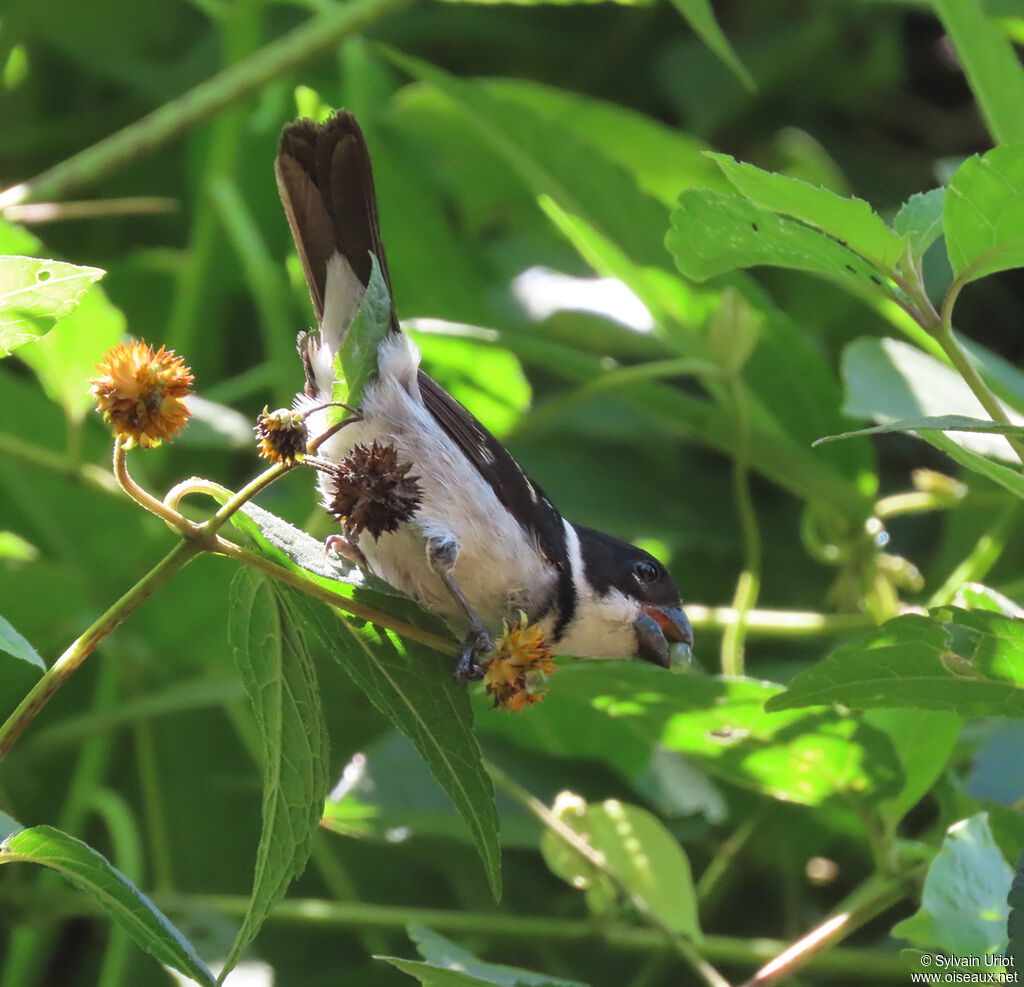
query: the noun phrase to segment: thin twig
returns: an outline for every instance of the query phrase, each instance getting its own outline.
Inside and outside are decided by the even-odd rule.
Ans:
[[[188,132],[223,109],[256,91],[268,81],[283,78],[295,67],[305,65],[322,53],[332,50],[342,38],[358,33],[382,17],[400,8],[407,0],[349,0],[333,6],[266,45],[248,58],[229,67],[139,120],[29,180],[0,193],[0,211],[12,205],[63,197],[71,190],[96,181],[141,156],[152,153],[168,142]]]
[[[603,855],[582,836],[564,822],[542,802],[526,790],[493,763],[485,762],[485,766],[495,782],[511,797],[540,820],[544,826],[609,880],[617,890],[632,902],[647,921],[664,935],[670,944],[710,987],[730,987],[729,983],[698,951],[690,941],[665,924],[651,909],[643,898],[635,894],[608,865]]]

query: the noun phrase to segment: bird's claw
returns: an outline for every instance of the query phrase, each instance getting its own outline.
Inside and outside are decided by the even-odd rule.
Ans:
[[[479,659],[494,649],[494,642],[488,633],[482,629],[470,630],[464,641],[461,655],[452,675],[453,681],[457,684],[480,680],[484,675],[484,670],[479,663]]]

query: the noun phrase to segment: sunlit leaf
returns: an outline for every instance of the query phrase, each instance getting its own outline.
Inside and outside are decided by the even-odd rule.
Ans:
[[[656,816],[644,809],[614,800],[589,804],[580,798],[562,796],[564,809],[559,814],[560,819],[600,855],[604,865],[598,869],[556,833],[545,830],[540,848],[549,867],[573,887],[585,889],[592,909],[599,914],[608,910],[607,903],[614,904],[621,887],[636,905],[673,931],[697,940],[701,938],[697,917],[697,902],[688,858],[680,845]],[[609,874],[616,880],[614,884],[609,881]]]
[[[979,957],[1001,951],[1007,940],[1008,895],[1014,874],[994,842],[986,813],[979,813],[950,827],[939,852],[930,866],[926,877],[919,911],[892,928],[892,936],[905,939],[920,947],[936,949],[962,958]]]
[[[826,188],[816,186],[784,175],[768,172],[724,154],[709,154],[737,190],[750,201],[775,213],[791,217],[825,232],[861,256],[890,269],[896,265],[904,250],[902,239],[888,227],[866,201],[852,197],[843,197]]]
[[[873,420],[888,425],[900,422],[957,416],[983,422],[990,419],[981,404],[962,377],[947,365],[909,344],[893,339],[858,338],[851,343],[843,351],[842,370],[847,395],[844,410],[850,417]],[[997,434],[985,434],[998,429],[979,428],[955,433],[946,440],[976,453],[1015,463],[1019,461],[1006,439]],[[920,435],[930,441],[940,438],[938,432],[922,430]],[[1024,422],[1024,418],[1010,414],[1016,425]]]
[[[28,641],[4,618],[0,615],[0,651],[33,665],[45,672],[46,666],[42,659]]]
[[[774,710],[839,703],[851,708],[907,707],[949,711],[962,716],[1024,716],[1024,623],[987,611],[935,610],[936,619],[914,614],[892,619],[858,642],[847,644],[794,678],[785,692],[768,700],[767,709]]]
[[[380,343],[391,329],[391,299],[377,258],[371,254],[371,275],[357,315],[348,330],[339,352],[335,356],[335,371],[338,379],[331,400],[344,402],[358,407],[365,385],[377,374],[377,357]],[[330,419],[339,420],[347,414],[343,409],[333,409]]]
[[[102,277],[105,272],[96,268],[79,266],[53,260],[14,256],[0,257],[0,357],[6,356],[19,347],[48,332],[56,321],[71,314],[90,285]]]
[[[116,345],[126,333],[126,320],[121,310],[112,304],[101,286],[96,286],[85,295],[78,306],[51,331],[20,350],[18,356],[33,369],[48,396],[62,406],[70,421],[81,421],[93,404],[89,380],[97,374],[96,366],[107,351]]]
[[[893,220],[893,228],[896,233],[907,238],[913,262],[918,264],[926,251],[943,234],[943,206],[946,190],[942,187],[922,193],[915,193],[902,205]]]
[[[943,221],[947,249],[955,276],[971,281],[998,271],[1024,266],[1024,144],[994,148],[981,156],[975,155],[967,159],[952,177],[944,200]],[[1016,117],[1021,117],[1018,106]]]
[[[1024,141],[1024,121],[1020,109],[1024,102],[1024,72],[1011,43],[977,0],[935,0],[934,8],[955,46],[958,59],[963,68],[990,132],[998,143],[1003,144]]]
[[[762,266],[773,266],[801,270],[831,278],[858,294],[868,292],[892,294],[881,271],[832,236],[757,205],[741,195],[731,195],[704,189],[692,189],[683,192],[679,199],[679,208],[672,213],[670,230],[664,241],[682,273],[697,280],[703,280],[735,269]]]
[[[0,844],[0,865],[17,862],[32,862],[55,870],[102,908],[119,927],[125,930],[135,943],[150,953],[160,962],[182,972],[202,984],[213,986],[214,978],[192,946],[166,917],[129,879],[92,848],[65,833],[48,826],[39,826],[13,833]]]

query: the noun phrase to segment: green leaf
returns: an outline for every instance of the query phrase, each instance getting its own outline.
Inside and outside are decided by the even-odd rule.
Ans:
[[[785,692],[769,700],[766,707],[770,711],[837,703],[856,709],[899,707],[945,710],[963,716],[1024,716],[1024,623],[989,611],[936,610],[933,618],[914,614],[892,619],[860,641],[844,645],[817,664],[794,678]]]
[[[664,243],[673,255],[679,270],[688,277],[701,281],[732,270],[766,265],[801,270],[825,276],[836,281],[859,296],[866,292],[893,296],[893,290],[887,286],[884,273],[833,237],[794,220],[762,208],[740,195],[731,195],[705,189],[690,189],[680,194],[679,208],[672,212],[670,229]]]
[[[839,715],[831,710],[782,714],[765,712],[764,703],[783,690],[778,684],[753,680],[664,675],[664,671],[635,662],[581,662],[559,667],[557,678],[542,704],[531,708],[529,733],[507,718],[490,717],[481,721],[480,728],[511,735],[518,742],[571,757],[595,759],[611,764],[628,778],[635,778],[648,768],[652,744],[696,760],[710,774],[780,800],[816,806],[836,797],[855,800],[894,794],[900,786],[900,767],[888,739],[879,731],[853,717]]]
[[[941,950],[961,958],[991,954],[1000,950],[1006,942],[1007,919],[1009,912],[1007,897],[1014,874],[994,842],[987,813],[980,813],[950,826],[940,850],[930,865],[923,889],[921,906],[918,912],[897,924],[892,930],[892,936],[906,939],[916,946]]]
[[[969,282],[998,271],[1024,266],[1024,143],[1012,146],[998,147],[982,155],[969,157],[952,176],[944,202],[943,220],[947,251],[955,275]],[[1017,117],[1024,119],[1018,108]]]
[[[707,46],[737,77],[750,92],[756,91],[756,85],[750,73],[741,61],[715,19],[714,13],[709,0],[672,0],[675,7]]]
[[[898,794],[878,802],[878,810],[893,832],[898,824],[932,787],[945,770],[956,744],[963,722],[961,718],[951,713],[919,709],[872,709],[865,714],[866,721],[889,737],[901,765],[904,779]]]
[[[968,417],[963,415],[942,415],[937,416],[894,421],[886,424],[824,437],[811,444],[817,446],[831,442],[854,437],[895,432],[942,431],[970,432],[1006,435],[1015,435],[1024,434],[1024,426]]]
[[[6,813],[0,811],[0,843],[6,840],[25,829],[18,821]]]
[[[106,273],[96,268],[78,266],[53,260],[14,256],[0,257],[0,359],[49,331],[55,322],[71,314],[90,285]]]
[[[702,938],[697,918],[697,903],[689,862],[683,849],[656,816],[644,809],[615,800],[607,800],[599,804],[588,804],[582,799],[562,793],[554,808],[562,821],[583,838],[603,858],[604,866],[599,870],[556,834],[547,829],[542,836],[541,851],[550,869],[572,886],[586,890],[588,903],[596,914],[605,914],[614,907],[620,887],[625,889],[634,903],[673,931],[698,941]]]
[[[815,186],[798,179],[762,170],[751,164],[737,161],[729,155],[709,153],[738,192],[757,205],[775,213],[794,218],[828,234],[861,256],[887,269],[893,269],[903,254],[904,246],[902,239],[887,226],[866,201],[852,197],[843,197],[829,189]]]
[[[28,641],[4,618],[0,615],[0,651],[6,652],[14,657],[33,665],[45,672],[46,666],[43,660]]]
[[[1008,597],[990,587],[974,582],[968,582],[960,586],[951,604],[952,606],[968,610],[980,609],[1002,614],[1004,616],[1019,619],[1024,619],[1024,609]]]
[[[293,603],[304,615],[304,624],[315,629],[324,644],[381,713],[410,739],[467,824],[482,859],[494,897],[500,898],[501,886],[499,823],[495,807],[492,781],[483,766],[481,750],[473,728],[472,712],[466,688],[451,681],[452,659],[376,625],[363,624],[311,599],[292,593]]]
[[[371,252],[371,271],[370,280],[356,316],[348,330],[339,351],[335,356],[334,365],[337,380],[332,398],[358,408],[364,387],[377,373],[378,350],[381,342],[391,329],[391,299],[377,258]],[[330,409],[329,421],[340,421],[347,413],[343,408]]]
[[[408,960],[396,957],[376,956],[375,959],[380,959],[416,979],[425,987],[489,987],[493,982],[455,970],[420,961]]]
[[[666,206],[672,209],[682,189],[689,187],[709,187],[727,191],[730,187],[718,168],[703,153],[709,146],[695,137],[621,105],[555,87],[518,79],[488,79],[483,83],[489,92],[503,100],[523,106],[546,120],[571,132],[583,142],[597,147],[608,160],[616,163],[631,174],[642,191],[656,198]]]
[[[913,346],[898,340],[867,338],[854,339],[843,351],[842,370],[847,396],[844,410],[850,417],[875,420],[887,425],[897,422],[956,416],[983,421],[990,418],[963,378],[950,367]],[[1020,462],[1003,436],[978,431],[963,432],[947,437],[940,433],[924,431],[921,437],[939,444],[955,444],[975,453],[1014,463]]]
[[[162,963],[175,969],[204,985],[214,986],[215,980],[192,946],[177,929],[136,886],[101,855],[81,841],[49,826],[38,826],[9,835],[0,845],[0,864],[22,861],[36,863],[57,871],[74,886],[88,895],[140,946]]]
[[[521,104],[497,96],[483,81],[458,78],[420,60],[385,47],[384,54],[403,70],[442,92],[457,105],[484,141],[513,167],[535,195],[548,195],[569,213],[580,217],[638,264],[663,265],[664,255],[661,242],[665,223],[665,211],[661,205],[640,191],[631,176],[603,155],[597,148],[577,138],[570,130]]]
[[[239,569],[232,584],[229,626],[229,636],[242,683],[250,700],[262,741],[264,775],[263,780],[262,830],[256,859],[253,888],[248,910],[225,964],[223,976],[232,968],[243,948],[254,938],[267,915],[284,895],[291,881],[305,869],[329,784],[329,751],[315,669],[292,605],[275,583],[245,567]]]
[[[427,965],[438,971],[446,970],[468,976],[470,981],[435,981],[439,983],[483,983],[505,987],[587,987],[583,982],[568,980],[505,965],[485,962],[446,938],[420,924],[413,923],[408,926],[408,933]],[[377,957],[392,962],[392,958]]]
[[[1019,970],[1024,968],[1024,850],[1022,850],[1017,861],[1010,890],[1007,897],[1007,903],[1010,908],[1007,924],[1009,941],[1005,955],[1011,959],[1013,966]]]
[[[893,228],[896,233],[906,238],[914,265],[919,265],[924,254],[943,232],[943,206],[946,190],[942,187],[922,193],[915,193],[902,205],[893,220]]]
[[[1024,474],[986,458],[966,448],[951,436],[941,432],[925,432],[919,434],[932,445],[941,450],[963,466],[988,478],[1018,496],[1024,498]]]
[[[127,329],[126,320],[122,312],[110,302],[101,285],[88,292],[74,311],[50,332],[19,351],[19,358],[33,369],[48,397],[61,405],[71,422],[80,422],[94,404],[89,389],[89,381],[96,373],[95,366],[107,351],[121,340]],[[249,438],[251,444],[252,434],[250,428]]]
[[[1024,116],[1020,113],[1024,102],[1024,72],[1012,45],[998,25],[986,15],[978,0],[935,0],[934,8],[955,46],[957,54],[990,132],[998,144],[1006,144],[1024,141]]]

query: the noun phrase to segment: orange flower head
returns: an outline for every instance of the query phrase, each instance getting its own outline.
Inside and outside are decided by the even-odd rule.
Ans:
[[[158,445],[164,440],[171,441],[184,426],[191,413],[182,399],[189,394],[194,377],[182,358],[163,347],[156,351],[144,341],[121,343],[108,352],[101,363],[96,365],[101,375],[90,382],[97,409],[113,427],[115,436],[128,448],[139,446],[146,448]]]
[[[292,466],[304,458],[308,441],[308,432],[304,414],[287,409],[281,409],[271,412],[266,408],[258,417],[254,429],[257,439],[258,454],[274,463],[284,463]]]
[[[487,663],[483,681],[496,709],[510,709],[519,713],[530,705],[541,700],[547,684],[547,676],[555,671],[552,650],[537,624],[528,624],[526,615],[520,611],[519,620],[510,626],[506,621],[503,633]]]

